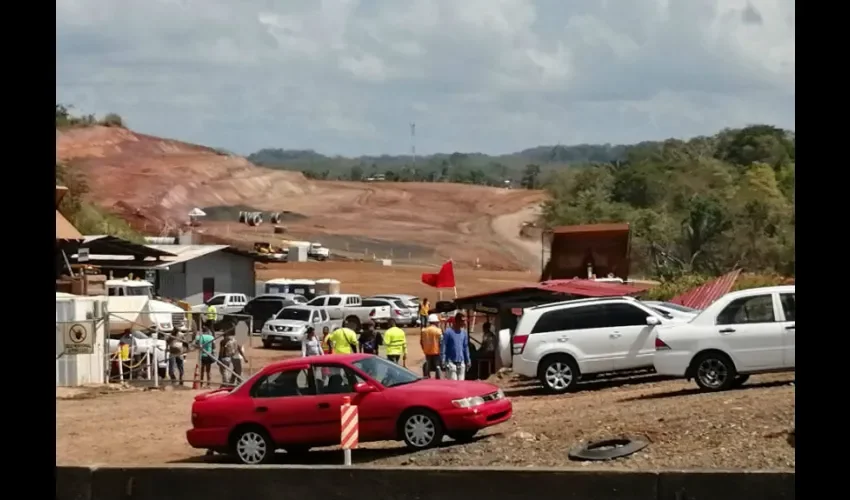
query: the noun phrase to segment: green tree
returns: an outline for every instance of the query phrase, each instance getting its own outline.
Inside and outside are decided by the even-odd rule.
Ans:
[[[530,164],[526,166],[522,176],[521,186],[527,189],[539,189],[539,178],[541,170],[540,166],[536,164]]]
[[[355,165],[350,168],[349,176],[349,180],[354,181],[359,181],[363,180],[363,168],[359,165]]]

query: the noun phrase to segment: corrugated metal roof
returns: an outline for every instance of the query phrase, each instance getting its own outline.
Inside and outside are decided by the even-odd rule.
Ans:
[[[730,292],[741,271],[740,269],[728,273],[669,300],[669,302],[696,309],[704,309],[719,298],[724,295]]]
[[[83,235],[56,209],[56,240],[83,240]]]
[[[132,242],[115,236],[107,235],[86,235],[84,239],[82,246],[88,247],[91,255],[101,255],[130,256],[135,255],[147,257],[155,257],[174,256],[175,254],[166,250],[157,249],[151,246]]]
[[[582,225],[562,226],[553,228],[552,231],[555,234],[586,233],[597,232],[616,232],[629,231],[629,223],[602,223],[600,224],[590,224]]]
[[[151,248],[173,254],[176,257],[162,257],[163,265],[157,267],[166,267],[170,265],[181,263],[195,259],[211,253],[223,250],[230,247],[227,245],[145,245]]]

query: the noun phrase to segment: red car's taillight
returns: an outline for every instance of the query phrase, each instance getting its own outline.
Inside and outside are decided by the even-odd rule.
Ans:
[[[655,342],[655,348],[657,351],[660,350],[670,350],[671,348],[664,342],[660,339],[661,338],[656,337]]]
[[[512,351],[514,355],[521,355],[528,340],[529,335],[517,335],[513,337],[512,343],[512,347],[513,347]]]
[[[192,426],[194,427],[198,427],[200,425],[198,425],[200,420],[197,412],[192,412],[191,417]]]

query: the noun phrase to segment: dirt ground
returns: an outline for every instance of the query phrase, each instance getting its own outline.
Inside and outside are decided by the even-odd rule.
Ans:
[[[257,264],[257,279],[263,281],[276,278],[303,279],[333,278],[341,281],[341,292],[359,294],[365,297],[383,293],[411,294],[420,297],[427,297],[433,303],[440,298],[439,290],[424,285],[421,281],[421,273],[436,273],[440,266],[420,266],[396,265],[385,267],[377,263],[325,261],[321,262]],[[455,277],[458,295],[463,296],[512,287],[537,281],[540,277],[532,272],[518,271],[488,271],[465,268],[455,268]],[[441,291],[444,299],[449,300],[453,299],[453,290],[446,289]]]
[[[629,457],[593,466],[630,469],[695,468],[795,469],[795,452],[785,439],[794,414],[793,374],[755,376],[742,389],[714,394],[698,394],[692,382],[647,377],[582,384],[576,393],[559,396],[546,395],[533,383],[495,376],[490,381],[504,387],[514,406],[513,420],[483,431],[479,439],[463,446],[446,440],[440,448],[409,454],[401,442],[367,443],[353,453],[354,463],[381,465],[455,466],[517,466],[586,467],[583,463],[569,461],[567,451],[579,441],[610,437],[632,436],[649,438],[651,444],[642,451]],[[227,462],[226,456],[203,457],[203,451],[193,449],[186,443],[185,432],[190,426],[190,410],[193,397],[202,391],[187,389],[154,390],[103,388],[57,388],[57,464],[148,465],[182,462]],[[250,347],[249,356],[253,370],[299,352]],[[342,453],[333,447],[311,451],[300,463],[334,464],[342,462]],[[423,357],[418,344],[418,329],[407,330],[410,349],[408,366],[417,371]],[[195,361],[191,356],[186,365],[189,378]],[[291,463],[286,454],[280,454],[279,463]]]
[[[166,224],[172,231],[186,222],[187,214],[193,208],[248,206],[266,212],[289,211],[301,215],[285,222],[287,235],[274,235],[271,223],[255,228],[233,222],[204,221],[199,230],[231,241],[276,243],[281,237],[320,241],[335,251],[361,254],[365,257],[431,263],[451,258],[467,267],[476,263],[491,269],[527,269],[539,259],[539,247],[532,252],[517,238],[522,219],[498,219],[506,214],[525,213],[529,206],[537,206],[545,197],[544,192],[444,183],[409,183],[322,181],[306,179],[301,173],[257,167],[241,157],[226,155],[204,147],[136,133],[121,128],[93,127],[57,133],[57,159],[73,166],[89,184],[89,199],[127,219],[133,226],[147,234],[161,232]]]

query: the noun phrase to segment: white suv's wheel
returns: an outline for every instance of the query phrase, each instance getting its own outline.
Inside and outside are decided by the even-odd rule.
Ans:
[[[566,393],[571,390],[576,386],[579,376],[579,372],[576,363],[571,358],[564,356],[558,356],[544,360],[539,370],[539,378],[547,391],[558,394]]]
[[[401,425],[401,431],[402,437],[408,447],[415,449],[426,449],[437,445],[442,441],[443,433],[442,423],[439,418],[432,412],[425,410],[414,410],[403,418]]]
[[[251,465],[255,465],[268,463],[273,457],[275,450],[274,445],[266,433],[260,429],[254,428],[250,428],[240,432],[236,438],[234,445],[234,453],[242,464]]]

